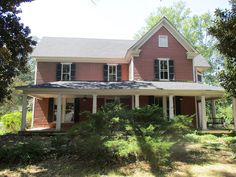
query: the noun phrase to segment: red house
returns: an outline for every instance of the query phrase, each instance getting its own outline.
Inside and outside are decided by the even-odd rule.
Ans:
[[[131,108],[136,108],[151,104],[159,104],[163,109],[163,114],[166,118],[173,119],[175,115],[194,115],[194,125],[198,128],[207,129],[206,116],[206,100],[212,101],[213,107],[213,118],[215,115],[215,104],[214,100],[223,96],[224,92],[223,88],[207,85],[202,83],[202,74],[209,66],[206,59],[201,56],[191,45],[173,26],[165,17],[148,32],[139,41],[129,40],[93,39],[77,38],[61,38],[47,37],[43,38],[33,52],[33,56],[36,60],[35,84],[19,87],[23,92],[22,130],[25,130],[25,121],[27,96],[31,96],[34,98],[33,111],[33,127],[55,127],[58,131],[64,126],[74,124],[87,119],[82,113],[85,111],[96,113],[99,108],[109,102],[116,101],[127,105]]]

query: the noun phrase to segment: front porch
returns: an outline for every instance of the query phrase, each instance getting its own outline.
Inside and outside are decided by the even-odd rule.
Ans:
[[[173,119],[175,115],[183,114],[186,115],[195,115],[194,126],[197,128],[205,130],[207,129],[206,111],[206,101],[209,100],[212,102],[212,117],[216,116],[215,107],[215,100],[223,96],[223,90],[216,87],[206,85],[197,83],[177,82],[132,82],[128,81],[126,82],[109,83],[105,82],[59,82],[27,87],[21,87],[24,93],[23,97],[22,120],[22,125],[21,129],[25,131],[25,120],[27,100],[28,95],[34,97],[33,120],[32,127],[37,127],[37,117],[45,117],[46,119],[40,122],[47,124],[49,128],[54,128],[58,131],[61,131],[62,127],[66,124],[72,125],[77,122],[85,120],[85,116],[82,113],[86,111],[94,113],[102,106],[111,101],[118,101],[121,103],[126,105],[131,108],[138,108],[150,104],[159,104],[163,109],[163,116],[169,119]],[[41,105],[42,110],[39,110],[37,105]],[[38,111],[39,115],[34,114]],[[233,106],[235,107],[235,100]]]

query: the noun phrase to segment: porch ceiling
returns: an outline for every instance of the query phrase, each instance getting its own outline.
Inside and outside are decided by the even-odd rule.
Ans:
[[[145,81],[136,81],[114,82],[97,82],[75,81],[59,81],[57,82],[53,82],[45,84],[35,85],[29,85],[25,86],[17,87],[18,90],[23,90],[23,93],[31,95],[37,97],[52,97],[50,96],[55,95],[61,94],[70,96],[89,95],[95,94],[100,95],[132,95],[136,94],[145,95],[167,95],[190,96],[199,96],[204,95],[207,97],[222,97],[224,93],[224,89],[220,87],[212,86],[205,84],[189,82],[175,82]]]

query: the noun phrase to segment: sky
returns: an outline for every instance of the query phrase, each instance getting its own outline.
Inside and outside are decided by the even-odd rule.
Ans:
[[[145,25],[145,21],[151,13],[155,11],[158,7],[165,6],[170,6],[179,0],[36,0],[32,2],[22,4],[21,9],[22,9],[21,20],[24,24],[30,27],[33,36],[36,36],[40,38],[44,36],[59,37],[72,37],[93,38],[116,39],[133,39],[135,34]],[[186,7],[190,8],[193,14],[201,14],[209,11],[213,14],[214,10],[217,8],[225,9],[230,7],[227,0],[186,0]]]

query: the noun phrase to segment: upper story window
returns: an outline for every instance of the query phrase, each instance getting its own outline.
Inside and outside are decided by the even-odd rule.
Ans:
[[[159,35],[158,42],[158,46],[161,47],[168,47],[168,36],[166,35]]]
[[[121,65],[119,64],[105,64],[104,67],[104,81],[114,82],[119,81],[121,81]]]
[[[160,61],[159,66],[159,74],[160,80],[169,80],[169,60],[160,60],[159,63]]]
[[[117,81],[117,65],[108,65],[108,81],[112,82]]]
[[[62,63],[61,66],[61,80],[63,81],[67,81],[71,80],[71,63]]]
[[[202,83],[203,81],[203,75],[201,73],[197,73],[197,82]]]
[[[75,64],[69,63],[60,63],[62,64],[57,64],[56,76],[56,80],[59,81],[66,81],[75,80]]]
[[[154,74],[155,74],[154,76],[155,80],[173,80],[175,79],[174,66],[174,61],[167,58],[158,58],[160,59],[156,59],[154,63]]]

